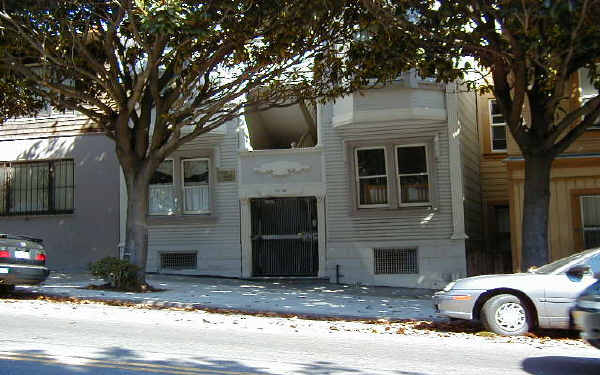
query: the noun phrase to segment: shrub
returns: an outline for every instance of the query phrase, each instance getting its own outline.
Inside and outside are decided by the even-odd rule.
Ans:
[[[91,264],[90,269],[92,275],[102,278],[114,288],[122,290],[134,290],[141,289],[137,277],[137,273],[140,269],[139,267],[128,262],[114,257],[106,257]]]

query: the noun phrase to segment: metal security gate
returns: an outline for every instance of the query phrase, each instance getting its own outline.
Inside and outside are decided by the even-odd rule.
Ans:
[[[252,242],[253,276],[317,276],[318,268],[318,231],[316,197],[302,197],[300,198],[289,198],[255,199],[251,200],[252,226]]]

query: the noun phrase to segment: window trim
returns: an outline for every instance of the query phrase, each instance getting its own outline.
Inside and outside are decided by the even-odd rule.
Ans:
[[[582,194],[578,196],[579,200],[580,209],[581,221],[581,225],[582,241],[585,248],[589,248],[588,247],[585,243],[585,234],[586,230],[585,219],[584,211],[583,198],[589,198],[600,199],[600,194]],[[595,229],[596,231],[599,229]]]
[[[25,211],[11,212],[10,208],[11,190],[11,180],[9,175],[5,175],[5,181],[0,181],[0,184],[4,184],[4,197],[0,200],[0,204],[3,206],[3,210],[0,214],[0,217],[17,217],[58,215],[73,214],[75,210],[76,173],[75,162],[73,158],[60,158],[56,159],[23,160],[7,161],[0,161],[0,168],[11,168],[15,165],[24,165],[47,164],[48,168],[47,195],[47,210],[33,211]],[[55,183],[56,179],[55,173],[57,164],[62,162],[70,162],[72,169],[71,178],[71,186],[62,186],[65,187],[70,187],[72,191],[70,203],[71,208],[65,209],[56,209],[56,201],[55,197],[57,184]]]
[[[489,121],[490,125],[489,129],[490,135],[490,149],[492,153],[506,153],[508,149],[508,141],[507,124],[505,121],[502,123],[494,124],[493,120],[495,115],[492,112],[492,103],[497,101],[495,98],[489,98],[488,101],[488,105]],[[505,133],[506,148],[502,149],[498,149],[494,148],[494,139],[493,128],[496,127],[500,127],[500,126],[504,127]],[[501,113],[500,116],[504,116]]]
[[[587,196],[600,195],[600,188],[589,188],[585,189],[573,189],[570,191],[571,199],[571,212],[573,224],[573,232],[574,246],[576,251],[584,250],[585,244],[584,238],[583,223],[583,211],[581,208],[581,203],[580,197]]]
[[[211,184],[211,178],[212,174],[210,158],[204,157],[199,157],[195,158],[180,158],[181,176],[181,190],[182,198],[181,209],[184,215],[205,214],[210,214],[211,212],[212,191]],[[185,211],[185,178],[184,163],[187,161],[207,161],[208,173],[209,173],[207,185],[209,192],[209,210],[189,211]]]
[[[396,138],[384,140],[363,141],[355,140],[347,140],[343,141],[347,178],[350,185],[349,194],[352,194],[349,198],[351,202],[350,213],[351,216],[379,216],[389,214],[399,210],[415,210],[415,212],[419,212],[424,209],[429,210],[438,210],[437,170],[436,145],[434,140],[435,134],[423,137],[416,137],[408,139]],[[397,179],[394,175],[396,170],[396,158],[393,154],[395,151],[395,146],[402,146],[412,144],[419,144],[426,145],[427,161],[427,165],[429,176],[429,202],[415,205],[398,205],[399,189],[397,185]],[[355,152],[356,148],[368,148],[371,147],[385,147],[388,178],[388,204],[384,207],[365,207],[359,206],[359,193],[356,178],[357,172]]]
[[[428,145],[425,143],[417,143],[413,144],[394,145],[394,149],[395,165],[394,173],[397,180],[398,205],[402,207],[421,206],[431,206],[432,199],[431,198],[430,166]],[[400,182],[401,175],[398,172],[399,161],[397,153],[399,148],[410,148],[413,147],[424,147],[425,151],[426,163],[426,173],[412,174],[405,174],[401,176],[421,176],[426,175],[428,179],[428,200],[425,202],[402,202],[401,185],[401,180]]]
[[[390,207],[390,197],[391,193],[389,177],[389,162],[386,147],[382,145],[383,146],[378,146],[356,147],[354,150],[354,168],[355,174],[354,179],[356,194],[355,198],[358,208],[385,208]],[[386,177],[387,203],[383,204],[367,204],[365,205],[360,203],[360,179],[358,165],[358,151],[365,150],[376,150],[381,148],[384,152],[385,164],[385,169],[386,173],[384,177],[384,175],[369,176],[366,178],[371,178]]]

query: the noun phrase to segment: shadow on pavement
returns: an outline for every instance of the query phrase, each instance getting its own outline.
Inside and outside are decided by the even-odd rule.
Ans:
[[[537,375],[562,375],[567,374],[588,375],[595,375],[600,374],[600,358],[588,358],[557,356],[547,356],[545,357],[541,357],[529,358],[523,361],[522,366],[527,373]]]
[[[84,357],[67,355],[56,357],[43,350],[0,351],[0,374],[37,374],[54,375],[121,374],[168,374],[229,375],[233,374],[256,375],[272,375],[290,373],[289,365],[293,368],[292,372],[298,374],[324,375],[347,374],[365,374],[369,371],[328,362],[318,361],[311,363],[298,363],[284,365],[282,369],[273,371],[265,368],[251,366],[235,360],[227,360],[199,357],[188,360],[174,359],[154,360],[146,360],[134,350],[118,347],[109,347],[98,352],[96,356]],[[402,371],[397,374],[423,375],[421,374]],[[270,367],[277,367],[277,360],[273,363],[269,363]]]

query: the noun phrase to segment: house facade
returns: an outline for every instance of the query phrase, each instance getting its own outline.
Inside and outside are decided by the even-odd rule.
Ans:
[[[89,263],[106,256],[118,256],[116,245],[118,241],[119,216],[119,166],[114,149],[114,143],[102,134],[94,124],[82,116],[47,111],[34,118],[23,118],[7,121],[0,128],[0,232],[27,235],[43,239],[48,252],[47,265],[54,270],[86,270]]]
[[[441,288],[450,280],[467,274],[467,256],[481,244],[478,138],[476,120],[476,97],[452,85],[443,85],[421,79],[414,73],[407,73],[389,87],[355,94],[323,105],[302,104],[250,114],[184,146],[160,167],[150,187],[149,244],[148,272],[241,277],[309,277],[324,278],[334,282],[431,288]],[[126,203],[122,200],[122,215]]]
[[[480,146],[481,160],[480,165],[484,232],[486,241],[478,269],[478,273],[497,272],[510,272],[520,270],[522,241],[522,217],[524,190],[524,161],[517,144],[506,129],[506,125],[491,94],[478,97]],[[550,186],[549,243],[549,260],[555,260],[587,248],[600,246],[600,122],[597,126],[591,127],[564,152],[556,158],[552,166]],[[570,99],[569,106],[579,106],[581,102],[597,94],[597,90],[591,87],[586,71],[581,71],[573,79],[572,86],[578,95]],[[527,120],[527,109],[525,109],[525,120]]]

